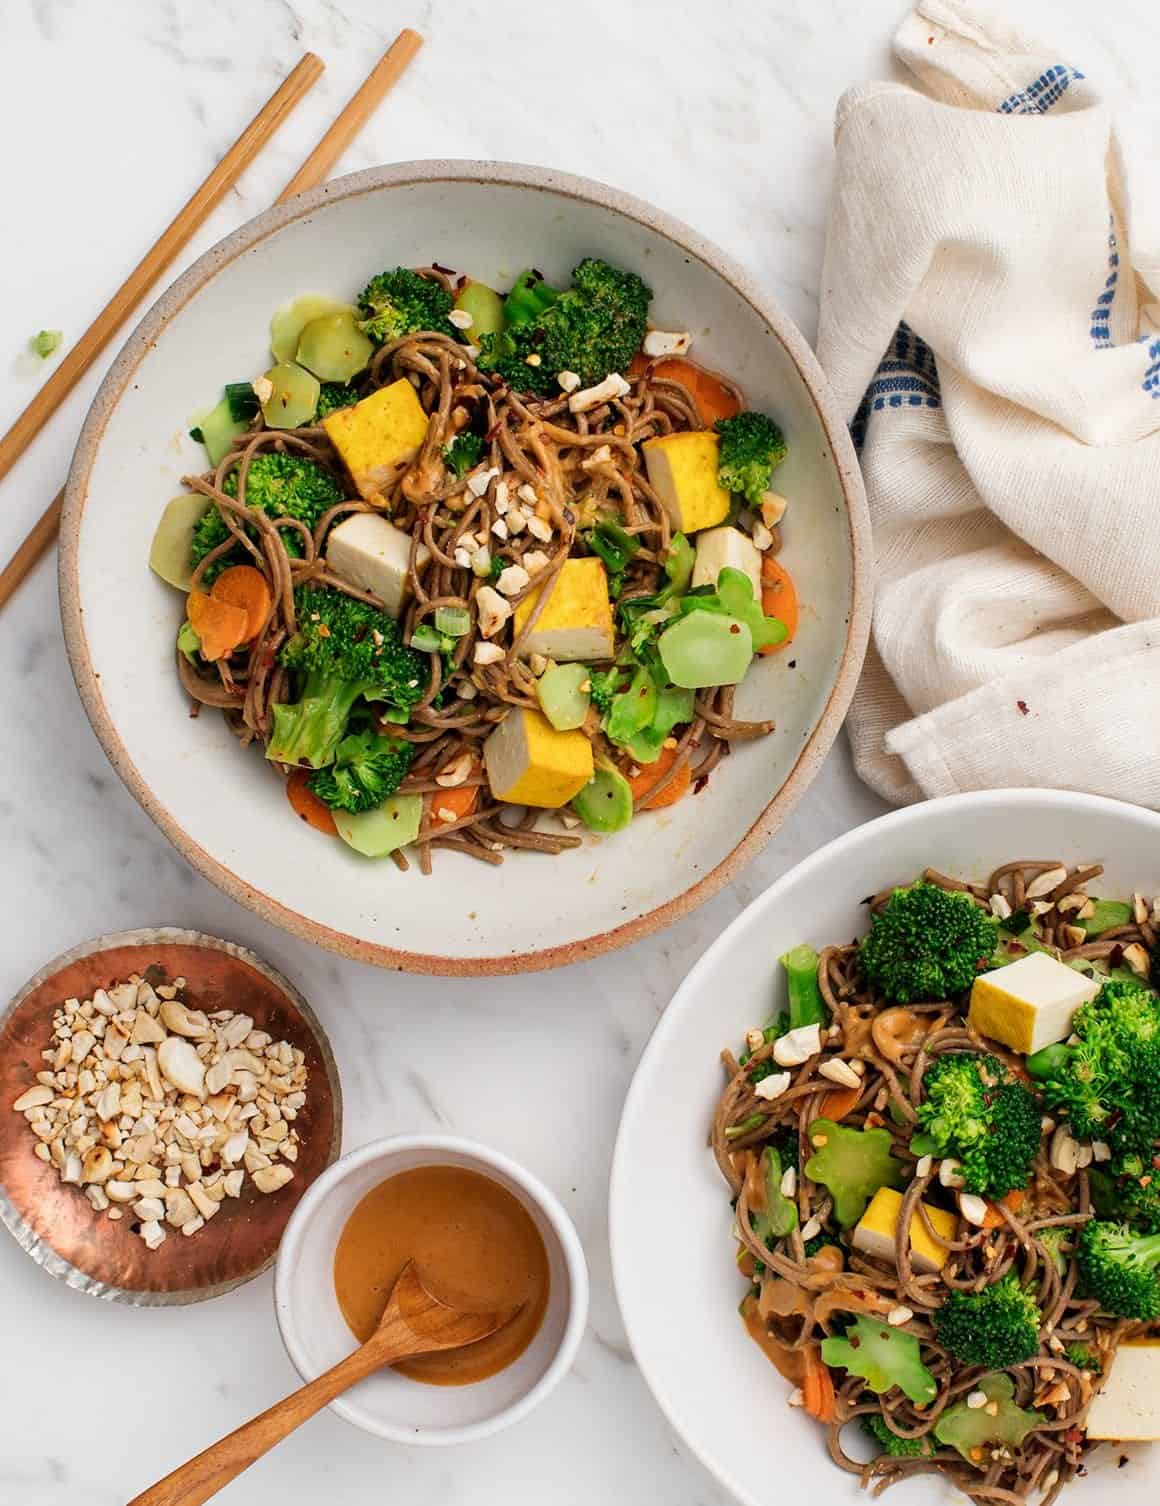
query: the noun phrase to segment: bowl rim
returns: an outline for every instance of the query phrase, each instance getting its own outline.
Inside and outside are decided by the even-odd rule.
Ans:
[[[425,1446],[460,1444],[485,1438],[519,1421],[552,1392],[572,1366],[586,1327],[589,1302],[589,1278],[586,1258],[574,1222],[554,1192],[529,1170],[503,1153],[468,1138],[454,1135],[416,1133],[379,1138],[345,1154],[314,1181],[291,1215],[278,1249],[274,1280],[275,1317],[286,1352],[305,1384],[311,1382],[320,1373],[310,1364],[299,1335],[292,1298],[290,1268],[295,1263],[308,1224],[328,1194],[351,1175],[376,1161],[388,1163],[402,1153],[456,1154],[476,1161],[483,1170],[496,1172],[515,1183],[546,1218],[558,1243],[568,1272],[569,1287],[567,1320],[552,1359],[535,1383],[516,1400],[483,1421],[455,1426],[422,1428],[375,1421],[340,1397],[328,1405],[342,1418],[363,1430],[392,1442]]]
[[[130,335],[99,388],[81,430],[65,487],[58,560],[60,611],[68,660],[86,715],[112,767],[148,815],[185,859],[231,898],[277,926],[349,958],[407,972],[456,976],[491,976],[546,969],[594,957],[648,935],[683,917],[730,882],[767,842],[807,788],[836,737],[856,687],[869,638],[872,598],[872,551],[869,515],[859,465],[846,423],[813,352],[794,323],[731,257],[679,220],[637,198],[598,181],[526,164],[433,158],[392,164],[345,175],[259,214],[200,256],[156,301]],[[89,655],[80,590],[79,540],[90,475],[109,420],[143,359],[156,343],[168,321],[225,267],[285,226],[316,213],[330,203],[409,184],[434,182],[485,183],[552,193],[612,210],[670,241],[714,271],[756,312],[795,365],[826,436],[844,498],[850,546],[851,594],[846,636],[833,685],[821,714],[787,776],[745,834],[718,865],[678,895],[621,924],[572,941],[508,955],[453,957],[412,951],[361,938],[319,922],[252,886],[197,842],[159,800],[134,763],[108,711]]]
[[[957,809],[965,821],[978,807],[1023,808],[1028,806],[1059,810],[1083,809],[1111,814],[1129,811],[1160,835],[1160,813],[1130,802],[1084,792],[1036,787],[1013,787],[964,792],[930,799],[891,811],[844,832],[790,867],[752,900],[707,948],[676,989],[639,1057],[626,1095],[617,1132],[609,1177],[609,1247],[611,1272],[617,1304],[633,1358],[667,1424],[710,1474],[743,1506],[769,1506],[738,1482],[729,1466],[700,1441],[690,1437],[677,1418],[664,1374],[646,1357],[636,1334],[634,1312],[623,1298],[629,1252],[624,1247],[620,1216],[632,1140],[630,1122],[646,1089],[645,1072],[694,1003],[704,975],[727,953],[735,933],[746,924],[751,911],[776,899],[790,885],[811,877],[852,847],[864,842],[876,843],[884,834],[923,822],[944,809]]]

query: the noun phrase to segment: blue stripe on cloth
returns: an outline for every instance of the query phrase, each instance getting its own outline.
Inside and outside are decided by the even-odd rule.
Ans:
[[[1096,347],[1100,349],[1112,347],[1110,328],[1111,307],[1114,302],[1118,280],[1119,259],[1117,238],[1113,219],[1109,216],[1108,255],[1108,270],[1103,290],[1098,296],[1090,317],[1090,336]]]
[[[1149,345],[1148,354],[1151,363],[1146,370],[1142,386],[1144,391],[1150,394],[1153,399],[1160,399],[1160,339],[1156,339]],[[1146,343],[1150,337],[1143,337],[1142,343]]]
[[[1043,114],[1050,110],[1062,97],[1073,81],[1082,80],[1085,76],[1082,72],[1067,65],[1058,64],[1049,68],[1025,89],[1013,94],[999,104],[997,112],[1008,114]]]
[[[864,442],[871,414],[888,409],[941,408],[941,396],[935,357],[929,346],[903,322],[899,326],[850,426],[856,448],[860,450]]]

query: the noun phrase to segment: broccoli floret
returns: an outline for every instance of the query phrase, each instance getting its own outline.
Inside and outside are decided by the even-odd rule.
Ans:
[[[1075,1135],[1081,1139],[1104,1139],[1122,1153],[1136,1152],[1150,1159],[1152,1145],[1160,1136],[1160,999],[1141,983],[1113,979],[1105,983],[1095,998],[1081,1007],[1073,1019],[1073,1032],[1079,1039],[1075,1044],[1050,1046],[1028,1058],[1028,1069],[1039,1082],[1048,1106],[1066,1116]]]
[[[718,481],[725,490],[743,497],[752,507],[759,507],[764,493],[770,490],[773,471],[785,458],[787,447],[782,431],[770,418],[760,412],[746,411],[716,422],[715,428],[720,437],[718,464]]]
[[[862,1428],[869,1438],[888,1456],[898,1458],[927,1457],[935,1451],[929,1436],[910,1438],[901,1437],[890,1428],[883,1416],[876,1414],[866,1414],[861,1419]]]
[[[478,364],[482,370],[494,371],[515,389],[543,393],[558,392],[557,373],[567,370],[577,373],[585,385],[597,383],[613,372],[625,372],[644,337],[651,291],[636,274],[620,270],[601,260],[587,258],[574,269],[572,286],[537,314],[498,333],[482,335]]]
[[[1094,1220],[1084,1226],[1079,1237],[1076,1254],[1082,1286],[1107,1312],[1131,1319],[1154,1322],[1160,1315],[1160,1284],[1154,1270],[1160,1262],[1160,1234],[1136,1235],[1128,1226],[1108,1221]]]
[[[1136,1152],[1127,1152],[1113,1159],[1108,1168],[1110,1188],[1106,1204],[1134,1228],[1146,1233],[1160,1233],[1160,1175],[1152,1155],[1144,1156]],[[1093,1181],[1093,1199],[1097,1193]]]
[[[309,781],[310,788],[328,807],[359,813],[376,807],[397,790],[411,764],[415,749],[413,744],[365,730],[345,737],[338,745],[333,764],[318,770]]]
[[[327,469],[304,457],[276,452],[262,452],[251,459],[246,482],[246,504],[274,518],[284,516],[295,517],[312,530],[327,510],[344,499],[343,487]],[[195,568],[207,554],[228,540],[230,534],[216,507],[212,505],[194,527],[191,549],[191,563]],[[288,554],[301,557],[303,545],[295,530],[283,530],[282,538]],[[224,557],[205,571],[202,584],[207,585],[228,566],[229,557]],[[224,480],[223,489],[231,498],[237,495],[237,473],[235,469]]]
[[[445,464],[456,477],[461,477],[480,463],[483,458],[485,447],[485,437],[467,429],[457,434],[450,444],[443,449],[442,456]]]
[[[979,971],[988,966],[997,942],[997,923],[967,895],[921,881],[912,886],[896,889],[880,914],[874,915],[870,932],[862,943],[859,955],[865,976],[895,1003],[950,999],[968,989]]]
[[[591,703],[601,714],[605,714],[611,709],[612,701],[621,688],[624,678],[624,671],[616,666],[604,671],[589,670],[589,678]]]
[[[843,1337],[826,1337],[821,1344],[821,1356],[826,1365],[844,1367],[850,1374],[864,1379],[868,1388],[880,1396],[897,1386],[916,1404],[926,1405],[937,1396],[938,1387],[934,1377],[923,1363],[918,1338],[900,1328],[887,1325],[860,1313]]]
[[[315,417],[318,422],[336,410],[356,404],[360,399],[360,394],[348,385],[340,382],[323,382],[320,387],[320,393]]]
[[[944,1304],[935,1314],[934,1322],[939,1342],[958,1358],[970,1364],[999,1370],[1023,1362],[1038,1350],[1041,1315],[1033,1295],[1021,1286],[1013,1272],[980,1292],[952,1291]]]
[[[826,1186],[833,1198],[835,1218],[843,1230],[858,1222],[874,1194],[884,1186],[899,1188],[903,1181],[901,1164],[892,1156],[893,1139],[886,1129],[853,1129],[821,1117],[810,1124],[808,1134],[813,1151],[804,1168],[805,1175],[813,1181]]]
[[[304,586],[294,591],[298,630],[281,651],[279,662],[299,675],[300,691],[298,702],[278,704],[273,707],[274,727],[266,756],[276,762],[320,768],[333,762],[357,700],[384,702],[405,712],[422,697],[429,679],[427,659],[404,643],[396,621],[369,604],[323,588]]]
[[[1065,1227],[1048,1227],[1037,1232],[1036,1237],[1046,1250],[1060,1278],[1065,1277],[1072,1247],[1071,1242],[1074,1231]]]
[[[1064,1358],[1081,1370],[1097,1374],[1102,1373],[1103,1365],[1100,1355],[1087,1344],[1077,1342],[1066,1346],[1064,1352]]]
[[[370,281],[359,297],[358,304],[363,316],[359,326],[371,339],[380,344],[420,331],[433,331],[459,339],[459,333],[447,320],[453,306],[453,298],[437,281],[424,277],[412,270],[400,267],[379,274]]]
[[[1034,1096],[1024,1084],[1012,1078],[998,1058],[970,1053],[959,1053],[940,1056],[924,1074],[924,1101],[917,1107],[918,1121],[929,1140],[918,1142],[936,1155],[956,1157],[961,1163],[960,1171],[968,1191],[998,1199],[1014,1189],[1026,1187],[1031,1166],[1042,1140],[1041,1114]]]

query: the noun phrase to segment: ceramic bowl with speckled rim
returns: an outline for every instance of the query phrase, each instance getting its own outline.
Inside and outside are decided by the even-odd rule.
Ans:
[[[140,1307],[187,1305],[221,1295],[261,1274],[273,1261],[287,1222],[314,1181],[336,1160],[341,1147],[342,1099],[336,1064],[325,1032],[304,998],[286,978],[253,953],[232,942],[171,926],[104,935],[57,956],[28,981],[0,1016],[0,1219],[24,1250],[47,1272],[76,1290],[110,1301]],[[137,1235],[131,1215],[117,1222],[92,1209],[80,1186],[63,1184],[56,1169],[33,1154],[37,1143],[24,1118],[9,1107],[45,1066],[40,1053],[51,1043],[53,1014],[66,998],[89,998],[97,988],[109,988],[135,973],[157,987],[184,977],[183,1002],[209,1013],[223,1008],[251,1016],[257,1028],[304,1051],[308,1073],[307,1100],[295,1123],[301,1141],[292,1182],[273,1194],[262,1195],[247,1176],[240,1198],[225,1200],[203,1229],[186,1239],[176,1231],[151,1252]]]
[[[870,614],[869,523],[856,457],[815,359],[795,326],[730,258],[679,222],[611,188],[538,168],[473,162],[417,162],[347,176],[261,215],[202,257],[146,314],[102,385],[80,438],[67,488],[59,552],[62,614],[70,661],[87,713],[117,773],[180,852],[231,896],[300,935],[359,960],[421,972],[491,974],[554,966],[600,953],[671,923],[719,889],[761,848],[811,781],[840,726],[864,657]],[[690,329],[696,358],[738,380],[751,406],[777,415],[790,443],[777,486],[790,500],[783,553],[803,605],[793,650],[758,661],[739,691],[738,715],[776,718],[772,736],[737,747],[699,795],[554,858],[518,851],[493,871],[458,853],[440,852],[431,879],[366,860],[293,819],[278,778],[211,713],[192,721],[172,661],[183,601],[147,569],[150,542],[161,509],[205,458],[187,435],[190,418],[231,380],[259,374],[265,364],[269,315],[281,304],[308,289],[350,298],[383,265],[440,262],[502,287],[529,261],[557,282],[586,254],[638,270],[655,290],[651,316],[658,327]]]

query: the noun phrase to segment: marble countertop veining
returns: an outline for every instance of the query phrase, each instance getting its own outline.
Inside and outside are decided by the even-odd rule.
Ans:
[[[525,0],[416,0],[411,8],[354,0],[4,0],[0,103],[6,153],[0,335],[0,429],[26,405],[40,372],[24,345],[38,327],[60,327],[71,341],[305,47],[325,57],[328,73],[216,212],[174,272],[272,199],[399,26],[411,23],[428,38],[421,56],[341,164],[346,171],[386,160],[447,156],[520,159],[597,177],[653,200],[733,251],[812,336],[828,187],[832,108],[845,85],[888,73],[889,33],[904,9],[899,0],[744,0],[710,9],[692,0],[589,0],[577,10]],[[2,997],[58,951],[99,932],[168,921],[240,939],[285,969],[324,1015],[345,1080],[347,1148],[384,1133],[440,1128],[479,1138],[522,1159],[559,1192],[578,1224],[594,1276],[591,1321],[576,1367],[551,1400],[515,1430],[458,1451],[407,1449],[374,1441],[326,1413],[221,1495],[224,1502],[294,1506],[385,1499],[478,1506],[496,1501],[707,1506],[724,1498],[670,1434],[631,1362],[612,1291],[606,1245],[606,1181],[617,1120],[632,1068],[668,997],[700,952],[755,894],[807,852],[883,808],[854,780],[845,746],[835,749],[813,788],[763,854],[734,885],[673,930],[556,975],[473,982],[404,977],[345,962],[283,934],[228,901],[177,857],[112,774],[85,721],[64,659],[51,563],[43,564],[6,611],[0,675]],[[296,1384],[274,1327],[269,1276],[206,1306],[162,1312],[107,1307],[50,1282],[8,1239],[0,1239],[0,1327],[6,1383],[0,1417],[0,1504],[17,1506],[114,1506]],[[1022,0],[1011,9],[1127,100],[1143,93],[1157,32],[1152,0],[1117,0],[1096,31],[1083,0]],[[6,558],[63,479],[77,429],[109,357],[97,366],[0,488],[0,555]]]

